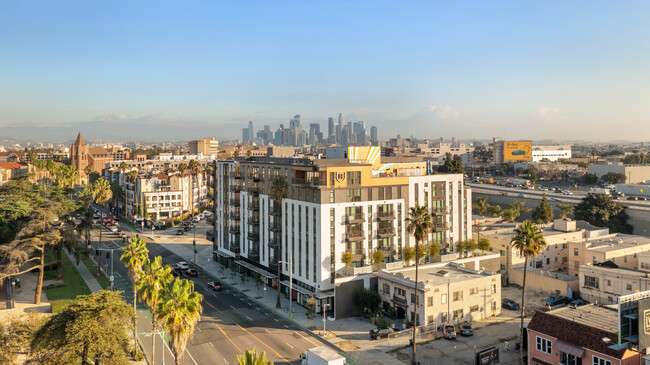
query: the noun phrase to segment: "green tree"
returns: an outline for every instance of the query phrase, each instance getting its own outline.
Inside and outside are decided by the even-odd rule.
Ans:
[[[88,175],[88,179],[89,185],[93,185],[97,180],[101,178],[101,175],[97,172],[93,171]]]
[[[487,202],[487,198],[483,197],[477,197],[477,202],[473,204],[473,209],[480,215],[481,215],[485,214],[488,210],[490,206]]]
[[[110,184],[106,179],[100,178],[95,180],[92,186],[92,190],[93,198],[94,202],[100,205],[112,199],[112,192]],[[97,256],[98,261],[98,265],[97,276],[99,277],[101,274],[100,270],[101,266],[101,260],[102,254]],[[100,227],[99,232],[99,249],[102,250],[102,230]]]
[[[171,286],[164,287],[161,296],[161,300],[158,304],[159,317],[165,331],[169,336],[169,343],[174,356],[176,365],[180,365],[180,359],[184,351],[188,340],[192,337],[195,327],[199,320],[203,309],[201,303],[203,299],[202,295],[194,291],[194,282],[190,280],[180,279],[176,279]]]
[[[561,218],[563,219],[568,218],[568,215],[572,213],[574,211],[575,207],[575,206],[572,205],[567,203],[562,203],[555,206],[562,211],[562,215]]]
[[[377,312],[381,303],[381,298],[375,290],[365,289],[360,289],[355,292],[354,297],[355,303],[361,307],[366,314],[373,314]]]
[[[596,175],[589,173],[587,173],[581,177],[581,181],[585,184],[590,185],[595,184],[598,182],[598,178]]]
[[[519,227],[515,228],[514,233],[515,234],[511,241],[511,245],[519,252],[520,256],[524,257],[524,269],[522,297],[520,323],[521,332],[520,337],[520,343],[523,343],[524,333],[525,298],[526,282],[526,276],[528,264],[528,260],[533,258],[541,253],[547,244],[544,237],[543,233],[534,225],[530,221],[526,220]],[[519,356],[523,363],[523,345]]]
[[[346,275],[349,275],[349,268],[351,264],[353,261],[353,256],[351,252],[347,251],[346,251],[341,254],[341,261],[345,266],[346,271]]]
[[[514,220],[515,220],[521,216],[521,214],[526,213],[531,211],[531,208],[525,207],[525,201],[515,200],[512,202],[514,203],[508,204],[508,209],[511,210],[514,216]]]
[[[34,354],[30,354],[30,345],[37,331],[44,325],[48,318],[48,316],[44,314],[36,312],[22,314],[20,317],[11,317],[0,322],[0,363],[14,365],[21,354],[28,354],[30,359]],[[24,363],[31,363],[29,360]]]
[[[184,179],[186,172],[188,168],[186,164],[184,163],[180,163],[178,167],[178,170],[180,174],[181,180],[181,189],[184,193],[184,183],[185,183]]]
[[[452,156],[451,153],[446,153],[445,158],[445,163],[438,168],[438,172],[443,173],[463,173],[463,169],[462,162],[459,156]]]
[[[538,224],[546,224],[552,221],[554,218],[553,208],[547,199],[544,193],[540,202],[533,212],[532,215],[533,220]]]
[[[119,215],[119,203],[124,199],[125,195],[124,188],[123,190],[122,186],[117,183],[110,183],[110,184],[112,195],[111,199],[115,205],[116,209],[116,215]]]
[[[273,180],[270,191],[273,199],[274,203],[273,209],[277,212],[282,212],[282,203],[283,199],[287,196],[288,192],[288,187],[284,179],[279,176]],[[282,268],[282,263],[281,265],[282,258],[281,249],[279,244],[275,251],[275,258],[277,259],[278,265],[277,271],[279,280],[281,278]],[[281,285],[277,285],[277,295],[276,308],[279,309],[281,308]],[[278,227],[280,231],[279,233],[276,233],[276,237],[282,237],[282,227],[281,223]],[[277,217],[273,219],[277,219]]]
[[[438,255],[440,251],[440,245],[437,243],[434,242],[430,243],[427,249],[427,252],[429,257],[429,261],[432,262],[434,261],[434,257],[438,256]]]
[[[415,207],[410,207],[409,217],[406,219],[408,232],[413,235],[416,241],[415,264],[415,280],[414,284],[415,298],[414,308],[418,308],[417,300],[418,296],[418,269],[420,254],[420,243],[426,238],[433,227],[431,216],[426,206],[421,206],[416,203]],[[416,348],[415,331],[413,331],[412,346],[412,360],[415,361],[416,357]],[[414,320],[414,326],[418,326],[417,315]]]
[[[402,249],[402,259],[406,264],[408,267],[409,262],[415,258],[415,248],[411,246],[407,246]]]
[[[156,322],[159,316],[158,306],[161,300],[161,291],[172,282],[173,278],[171,271],[171,267],[162,264],[162,257],[158,256],[152,262],[148,259],[144,262],[142,271],[135,285],[142,301],[148,306],[152,314],[151,319],[152,329],[152,333],[156,333]],[[151,363],[155,365],[155,334],[152,338],[152,359]]]
[[[136,313],[137,293],[136,284],[142,272],[142,267],[148,259],[148,251],[145,241],[137,237],[132,237],[128,245],[124,248],[120,259],[124,264],[128,271],[131,279],[133,283],[132,287],[133,301],[133,309]],[[135,316],[133,322],[134,347],[133,354],[137,354],[137,322]]]
[[[492,205],[488,207],[488,214],[490,214],[492,216],[496,217],[500,216],[503,212],[503,210],[501,206],[499,205]]]
[[[198,175],[200,169],[200,165],[197,161],[192,159],[191,161],[190,159],[188,166],[188,170],[190,171],[191,189],[191,210],[192,218],[194,215],[194,194],[195,180],[198,180]],[[199,198],[201,196],[200,192],[199,194]],[[199,188],[199,193],[200,191],[200,186]],[[197,184],[198,186],[198,181],[197,182],[196,186]]]
[[[372,257],[373,265],[375,268],[375,270],[379,270],[379,269],[385,258],[384,255],[383,251],[381,249],[377,249],[372,253]]]
[[[459,256],[459,258],[466,257],[467,257],[467,253],[475,250],[476,248],[476,242],[472,239],[466,239],[468,240],[457,241],[455,249]]]
[[[626,181],[626,177],[624,174],[609,172],[605,174],[600,178],[603,182],[611,184],[623,183]]]
[[[237,360],[239,365],[273,365],[273,362],[267,360],[266,355],[264,351],[260,352],[253,350],[246,349],[243,354],[237,356]]]
[[[82,247],[79,242],[79,234],[73,221],[69,219],[64,219],[65,222],[60,230],[61,234],[61,238],[57,244],[57,279],[62,279],[62,254],[64,249],[66,249],[72,253],[77,260],[79,260]]]
[[[96,363],[103,362],[113,364],[127,364],[128,326],[135,314],[130,306],[121,299],[120,292],[113,292],[104,290],[90,295],[79,296],[59,313],[52,316],[48,322],[38,330],[31,343],[32,350],[43,354],[37,363],[52,363],[54,359],[58,363],[91,365],[92,361]]]
[[[491,247],[491,245],[489,239],[485,237],[483,237],[478,239],[477,248],[480,250],[485,251],[489,251]]]
[[[127,162],[123,161],[119,164],[119,168],[122,173],[122,175],[124,179],[124,183],[126,182],[126,171],[128,168]],[[124,201],[124,208],[123,215],[126,219],[127,217],[127,195],[125,190],[123,195]],[[123,186],[126,187],[126,184]]]
[[[633,230],[633,226],[627,223],[629,217],[625,211],[627,206],[613,200],[610,195],[598,194],[587,195],[576,207],[574,215],[576,220],[583,220],[593,225],[600,227],[608,227],[611,233],[615,233],[619,232],[622,233],[631,234]]]
[[[137,180],[138,176],[138,171],[136,170],[132,170],[128,172],[126,176],[126,180],[131,184],[135,184]],[[136,190],[134,186],[131,190],[133,191],[132,193],[132,197],[133,199],[132,204],[134,208],[137,208],[137,203],[135,198],[135,194]],[[131,218],[132,215],[136,215],[140,216],[141,212],[140,213],[136,212],[131,212],[131,214],[127,216],[129,217],[127,218]],[[127,202],[127,206],[128,208],[128,204]],[[127,194],[124,195],[128,195],[128,192]],[[182,179],[181,182],[182,184]]]

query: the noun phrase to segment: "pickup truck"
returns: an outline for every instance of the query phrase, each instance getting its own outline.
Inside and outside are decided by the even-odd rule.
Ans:
[[[548,298],[543,299],[543,303],[544,307],[548,310],[550,310],[566,306],[570,301],[569,297],[557,295],[553,295]]]

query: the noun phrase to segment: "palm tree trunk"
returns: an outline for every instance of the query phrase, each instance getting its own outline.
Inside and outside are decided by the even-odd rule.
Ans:
[[[153,310],[152,313],[152,354],[151,358],[152,358],[151,364],[155,364],[155,341],[157,333],[156,332],[156,326],[155,319],[153,315]],[[164,338],[163,340],[163,352],[164,350]]]
[[[63,243],[61,240],[57,245],[57,279],[61,279],[62,277],[62,249]]]
[[[520,331],[521,329],[520,338],[520,358],[522,365],[524,360],[523,361],[524,354],[523,356],[524,331],[524,327],[525,305],[525,300],[526,278],[528,257],[525,255],[525,262],[523,278],[522,299],[521,308]]]
[[[43,282],[45,262],[45,247],[42,248],[41,253],[39,268],[39,271],[37,284],[35,296],[35,304],[38,305],[41,303],[41,297]]]
[[[280,309],[282,308],[281,303],[281,282],[280,284],[281,276],[281,264],[282,266],[279,247],[281,243],[279,241],[278,246],[277,254],[278,264],[278,273],[277,290],[277,294],[276,309]]]
[[[414,312],[414,318],[412,332],[412,358],[411,363],[414,365],[416,364],[416,336],[417,318],[418,294],[417,290],[418,286],[418,278],[419,256],[419,241],[416,241],[415,258],[415,282],[414,287],[415,291]]]
[[[101,274],[101,262],[102,250],[101,252],[102,246],[102,227],[100,223],[99,232],[99,245],[98,247],[99,249],[97,257],[98,268],[97,272],[97,276],[98,278]]]
[[[135,281],[134,279],[133,288],[133,301],[134,317],[133,321],[134,339],[134,350],[133,355],[136,356],[134,355],[138,352],[137,349],[137,319],[136,300],[137,292],[135,286]]]

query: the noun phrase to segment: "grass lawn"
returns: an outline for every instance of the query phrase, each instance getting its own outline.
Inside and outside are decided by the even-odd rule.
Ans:
[[[91,293],[89,289],[73,264],[65,254],[62,257],[62,273],[64,284],[62,285],[52,285],[44,287],[46,293],[49,300],[72,299],[80,295],[85,295]],[[44,276],[45,280],[56,278],[56,265],[52,265],[49,269],[45,271]],[[52,254],[46,261],[46,262],[50,262],[54,257]]]
[[[98,278],[97,275],[96,277],[98,268],[95,262],[92,258],[88,256],[82,255],[81,257],[81,261],[85,264],[88,269],[98,281],[102,287],[102,288],[106,289],[111,286],[110,285],[110,281],[102,273]]]

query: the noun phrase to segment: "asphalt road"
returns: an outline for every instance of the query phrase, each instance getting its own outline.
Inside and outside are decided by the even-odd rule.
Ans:
[[[199,271],[199,276],[195,278],[183,277],[195,281],[195,289],[204,296],[202,317],[195,330],[193,338],[187,345],[187,350],[181,360],[181,364],[235,364],[236,354],[240,354],[246,349],[253,349],[266,352],[268,359],[278,364],[300,364],[300,354],[310,348],[322,345],[320,341],[309,333],[299,328],[293,323],[277,315],[271,310],[253,301],[233,287],[227,286],[221,291],[215,292],[207,287],[207,282],[214,280],[198,268],[193,267]],[[123,290],[125,300],[132,304],[132,291],[126,268],[119,260],[120,253],[116,250],[113,265],[116,290]],[[151,331],[150,313],[142,312],[139,318],[139,337],[142,345],[149,358],[151,350],[151,335],[145,332]],[[149,242],[147,244],[152,259],[156,256],[161,256],[165,264],[175,264],[182,259],[155,243]],[[118,248],[122,246],[122,240],[114,234],[103,228],[102,239],[104,248]],[[162,364],[162,354],[160,337],[156,338],[156,364]],[[93,256],[98,246],[98,233],[96,229],[92,236]],[[111,272],[111,263],[105,253],[101,264]],[[168,349],[165,355],[165,363],[174,363]],[[146,240],[147,233],[138,235]],[[189,235],[182,238],[190,238]]]

